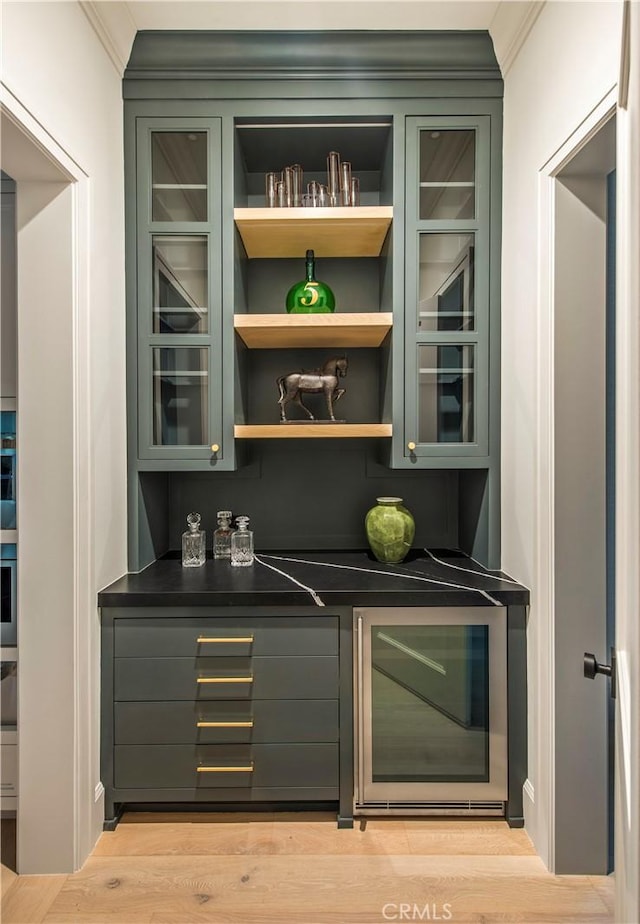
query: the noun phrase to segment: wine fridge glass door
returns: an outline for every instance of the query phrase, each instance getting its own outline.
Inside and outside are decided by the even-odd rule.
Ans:
[[[474,800],[504,800],[507,796],[506,653],[506,615],[503,607],[372,609],[356,610],[358,641],[358,801],[362,803],[408,803]]]

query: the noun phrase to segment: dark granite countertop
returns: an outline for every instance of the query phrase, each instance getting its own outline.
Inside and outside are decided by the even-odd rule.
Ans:
[[[368,551],[278,552],[257,552],[254,566],[234,569],[228,562],[208,559],[203,567],[183,568],[178,557],[158,560],[139,573],[128,573],[98,593],[98,604],[103,607],[158,606],[252,606],[256,605],[381,606],[458,606],[525,605],[529,603],[529,591],[502,572],[490,571],[457,550],[413,550],[402,564],[388,565],[378,563]]]

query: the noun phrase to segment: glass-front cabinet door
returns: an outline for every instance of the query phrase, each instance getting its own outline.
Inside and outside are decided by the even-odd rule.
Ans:
[[[407,119],[405,377],[404,458],[441,459],[464,456],[487,456],[488,448],[489,189],[490,181],[488,119],[465,117]]]
[[[151,460],[219,460],[223,459],[222,428],[221,193],[220,119],[139,119],[137,129],[137,174],[138,383],[139,387],[138,416],[139,458]]]

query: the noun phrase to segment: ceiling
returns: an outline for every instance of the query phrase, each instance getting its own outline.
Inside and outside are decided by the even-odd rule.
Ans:
[[[497,58],[505,74],[545,3],[526,0],[264,0],[110,0],[79,0],[80,4],[118,70],[122,73],[128,60],[133,40],[138,30],[335,30],[488,30],[492,37]]]
[[[338,0],[210,0],[206,2],[173,2],[169,0],[131,0],[126,5],[138,29],[330,29],[488,29],[500,2],[450,0],[427,2],[423,0]]]

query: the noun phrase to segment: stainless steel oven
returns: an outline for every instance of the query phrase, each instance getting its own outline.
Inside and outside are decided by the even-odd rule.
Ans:
[[[0,547],[0,623],[1,627],[0,642],[1,646],[13,646],[17,644],[17,575],[16,544],[2,543]]]
[[[494,607],[391,608],[383,607],[356,609],[355,719],[357,735],[354,809],[356,814],[504,814],[507,791],[507,723],[506,608]]]

